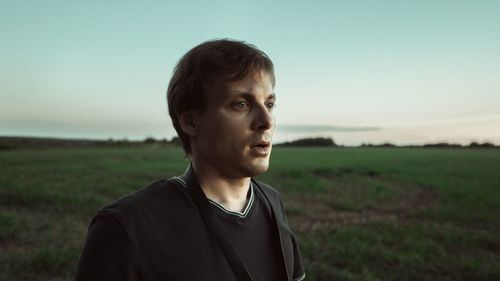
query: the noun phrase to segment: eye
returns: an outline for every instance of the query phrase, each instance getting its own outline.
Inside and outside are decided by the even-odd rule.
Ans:
[[[238,101],[236,102],[232,105],[234,109],[240,110],[244,109],[250,106],[248,102],[241,100],[243,101]]]
[[[268,109],[273,109],[275,107],[275,103],[273,102],[269,102],[265,104]]]

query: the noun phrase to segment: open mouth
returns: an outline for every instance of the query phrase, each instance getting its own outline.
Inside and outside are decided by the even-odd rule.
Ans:
[[[262,141],[260,142],[259,142],[251,146],[251,148],[256,148],[261,149],[268,148],[270,146],[270,142]]]
[[[253,156],[260,157],[266,157],[270,154],[271,150],[271,142],[263,140],[258,142],[257,142],[250,145],[250,150]]]

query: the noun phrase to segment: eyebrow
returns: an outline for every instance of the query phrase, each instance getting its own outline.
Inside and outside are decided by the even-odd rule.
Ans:
[[[231,94],[227,95],[227,98],[230,99],[237,97],[243,97],[243,98],[252,100],[254,99],[254,95],[253,95],[249,92],[233,92],[233,94]],[[276,95],[273,91],[266,99],[266,100],[271,99],[276,99]]]

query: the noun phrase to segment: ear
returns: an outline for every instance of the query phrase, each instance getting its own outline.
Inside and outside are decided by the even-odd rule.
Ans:
[[[190,136],[195,136],[196,134],[196,128],[195,119],[193,113],[188,111],[189,112],[184,112],[179,114],[178,118],[180,126],[184,133]]]

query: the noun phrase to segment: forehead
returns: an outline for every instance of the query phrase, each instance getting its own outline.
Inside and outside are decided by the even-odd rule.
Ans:
[[[250,72],[246,77],[242,79],[237,81],[229,82],[225,83],[222,88],[221,95],[224,98],[230,98],[235,95],[243,93],[247,94],[258,95],[269,95],[273,94],[274,89],[273,80],[272,76],[266,72],[262,71],[257,72]]]

